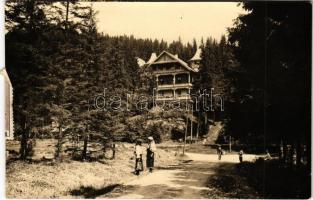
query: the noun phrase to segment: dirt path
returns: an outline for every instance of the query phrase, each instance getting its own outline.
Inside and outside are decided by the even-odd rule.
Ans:
[[[100,198],[120,198],[124,199],[145,198],[227,198],[236,198],[238,191],[246,197],[255,197],[256,195],[255,191],[240,177],[233,173],[234,171],[235,163],[238,163],[238,156],[234,155],[227,155],[223,157],[221,161],[217,160],[217,155],[198,154],[188,153],[188,159],[183,160],[180,165],[171,167],[166,169],[157,168],[153,173],[145,174],[140,176],[136,179],[114,190],[110,193],[106,195],[97,197]],[[255,155],[247,155],[244,159],[249,160],[255,159]],[[234,188],[235,185],[241,188]],[[223,187],[229,184],[233,184],[225,187]],[[222,182],[226,180],[226,184]]]

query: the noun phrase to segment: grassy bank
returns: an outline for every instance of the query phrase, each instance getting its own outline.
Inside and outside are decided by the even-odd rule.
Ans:
[[[47,153],[51,155],[53,153],[54,141],[38,141],[33,162],[24,162],[17,160],[8,163],[6,169],[6,190],[7,198],[81,198],[88,197],[92,198],[92,194],[88,195],[90,193],[94,193],[103,194],[109,191],[118,185],[136,178],[133,174],[134,160],[132,159],[133,155],[133,145],[121,143],[117,145],[115,160],[101,160],[101,162],[83,162],[70,160],[68,159],[61,163],[51,162],[44,162],[39,159]],[[158,149],[155,162],[156,167],[160,166],[165,167],[169,165],[177,164],[177,160],[175,154],[170,151]],[[15,141],[7,145],[7,149],[13,149],[18,146]],[[50,145],[46,145],[48,142]]]

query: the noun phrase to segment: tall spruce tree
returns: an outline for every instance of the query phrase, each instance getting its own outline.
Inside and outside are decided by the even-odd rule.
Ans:
[[[311,40],[311,30],[307,28],[311,26],[311,20],[306,20],[312,17],[311,4],[304,2],[295,3],[291,2],[280,3],[274,2],[250,2],[239,5],[250,13],[239,16],[235,22],[233,27],[229,28],[229,39],[235,54],[236,58],[240,63],[240,69],[237,73],[237,79],[235,84],[236,98],[236,102],[238,102],[234,108],[231,130],[236,133],[241,138],[259,138],[263,142],[267,140],[270,142],[274,141],[279,143],[282,139],[289,142],[302,141],[310,140],[310,93],[311,49],[309,44]],[[286,124],[294,124],[290,126],[286,126]]]
[[[20,154],[22,159],[26,159],[31,149],[32,143],[30,139],[34,139],[37,132],[36,127],[41,126],[45,122],[47,118],[46,114],[48,109],[46,102],[44,101],[45,97],[43,86],[44,82],[42,78],[45,68],[50,66],[49,59],[48,61],[44,42],[42,42],[44,33],[51,28],[44,12],[45,5],[43,2],[33,1],[23,1],[21,2],[6,2],[6,26],[8,31],[6,34],[6,63],[8,72],[14,88],[14,100],[13,107],[14,111],[15,129],[18,136],[21,136],[21,143]]]

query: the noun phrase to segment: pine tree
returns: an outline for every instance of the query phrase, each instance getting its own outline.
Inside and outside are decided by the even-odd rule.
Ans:
[[[44,10],[45,4],[37,1],[24,1],[15,3],[7,2],[6,5],[6,26],[8,31],[6,34],[6,64],[14,89],[14,102],[13,107],[15,115],[14,116],[16,133],[21,136],[21,146],[20,150],[21,158],[25,159],[31,151],[32,142],[35,138],[36,134],[35,130],[37,126],[41,125],[46,121],[48,108],[47,104],[44,100],[45,96],[43,92],[43,81],[41,78],[46,67],[50,64],[45,53],[45,45],[42,41],[44,32],[50,28]]]

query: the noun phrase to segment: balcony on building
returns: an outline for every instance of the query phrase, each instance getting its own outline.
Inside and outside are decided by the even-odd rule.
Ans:
[[[190,87],[192,86],[190,75],[189,73],[181,73],[179,74],[162,75],[158,75],[157,78],[157,84],[158,88],[164,88],[162,89],[177,87],[175,88]]]
[[[190,89],[186,88],[181,88],[183,89],[173,89],[159,90],[157,93],[156,100],[183,100],[190,99]]]

